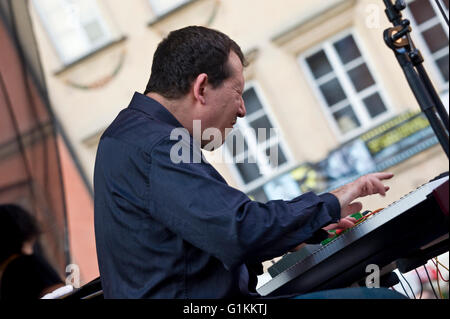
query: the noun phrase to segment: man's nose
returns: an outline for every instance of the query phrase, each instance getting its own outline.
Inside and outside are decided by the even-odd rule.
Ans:
[[[244,101],[242,97],[241,98],[241,104],[238,110],[238,114],[236,115],[239,117],[244,117],[246,114],[246,110]]]

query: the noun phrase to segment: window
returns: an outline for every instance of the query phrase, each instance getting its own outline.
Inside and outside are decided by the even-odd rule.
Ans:
[[[102,18],[96,0],[33,0],[34,6],[63,64],[67,65],[111,42],[112,37]]]
[[[407,18],[411,20],[413,30],[412,34],[417,46],[421,50],[426,61],[432,61],[433,72],[439,80],[440,87],[440,91],[448,90],[449,72],[449,30],[435,1],[431,0],[415,0],[409,2],[406,11]],[[444,2],[447,16],[449,13],[449,1],[445,0]]]
[[[361,133],[384,119],[388,113],[388,107],[373,74],[362,53],[353,33],[345,32],[344,34],[324,42],[299,58],[300,63],[307,72],[310,82],[318,97],[333,128],[341,139],[349,139]]]
[[[236,174],[242,185],[254,184],[259,180],[271,177],[289,162],[289,158],[285,148],[280,140],[280,133],[273,124],[272,120],[264,108],[259,89],[254,83],[244,91],[243,96],[247,112],[245,118],[239,118],[234,130],[228,136],[225,142],[226,151],[228,155],[232,160],[233,165],[232,169]]]
[[[153,11],[156,16],[161,16],[173,10],[190,1],[192,0],[149,0]]]

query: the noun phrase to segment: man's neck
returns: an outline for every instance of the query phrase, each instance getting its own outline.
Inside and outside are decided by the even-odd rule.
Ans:
[[[177,120],[182,126],[188,130],[191,135],[193,131],[193,120],[192,109],[189,102],[189,95],[178,99],[168,99],[159,94],[154,92],[150,92],[145,95],[155,100],[166,108]]]

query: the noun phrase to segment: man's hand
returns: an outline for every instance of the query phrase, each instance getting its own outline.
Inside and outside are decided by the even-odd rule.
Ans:
[[[381,173],[374,173],[365,175],[350,183],[330,192],[338,198],[341,208],[341,218],[342,218],[362,210],[362,204],[359,202],[353,202],[353,200],[370,195],[377,194],[384,196],[389,189],[389,187],[384,185],[381,181],[392,178],[394,175],[390,173],[379,172]]]
[[[352,217],[347,217],[347,216],[362,211],[362,204],[359,202],[353,202],[353,200],[370,195],[377,194],[384,196],[389,189],[389,187],[384,185],[381,181],[392,178],[395,174],[382,172],[380,173],[374,173],[365,175],[350,183],[330,192],[332,194],[336,196],[339,201],[341,208],[341,218],[338,223],[330,224],[322,229],[327,230],[340,229],[344,230],[352,227],[355,225],[356,219]],[[297,251],[305,246],[307,244],[302,243],[290,251]],[[330,234],[329,237],[335,236],[334,234]]]
[[[340,219],[341,220],[337,223],[331,224],[323,228],[325,230],[333,230],[340,229],[344,230],[350,228],[354,226],[356,222],[356,218],[352,217],[347,216],[347,217]]]
[[[323,228],[323,229],[327,231],[331,230],[335,230],[339,229],[344,230],[352,227],[355,225],[356,219],[352,217],[347,216],[347,217],[340,219],[339,223],[334,223],[327,226]],[[302,243],[289,251],[294,252],[299,250],[306,246],[306,243]],[[329,232],[328,238],[332,237],[336,234],[330,233]]]

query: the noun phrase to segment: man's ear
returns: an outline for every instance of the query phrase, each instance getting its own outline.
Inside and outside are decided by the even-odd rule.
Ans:
[[[207,74],[203,73],[202,73],[198,75],[194,81],[192,90],[195,98],[197,100],[202,104],[206,104],[205,93],[205,89],[208,83],[208,78]]]

